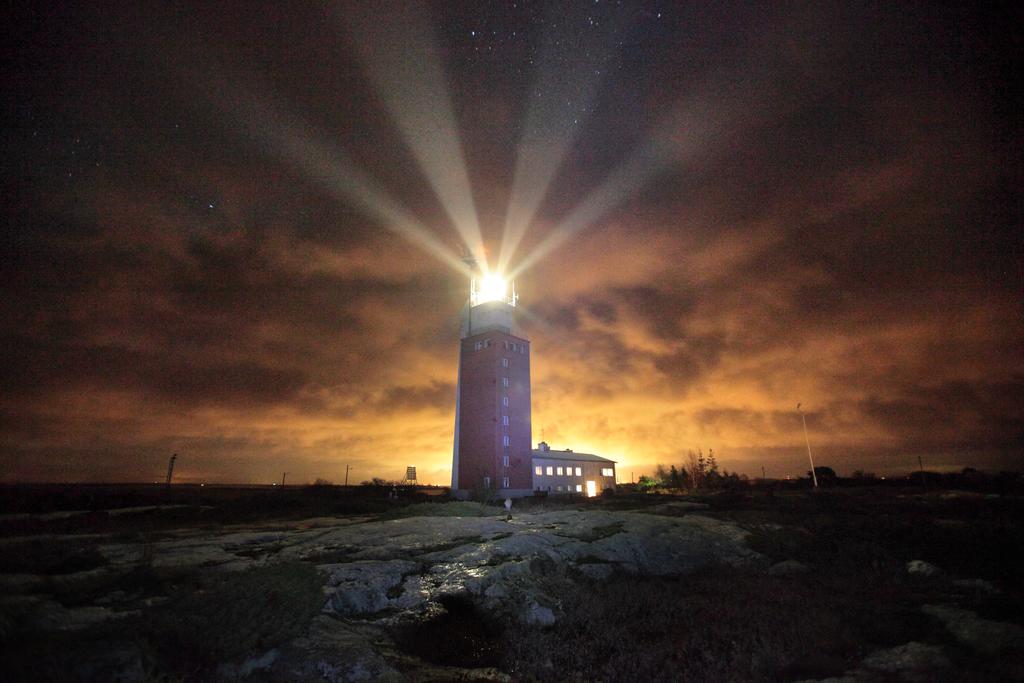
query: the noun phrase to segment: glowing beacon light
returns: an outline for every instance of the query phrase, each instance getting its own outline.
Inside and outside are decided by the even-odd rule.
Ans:
[[[494,273],[487,273],[479,281],[474,278],[471,283],[471,305],[473,306],[492,301],[502,301],[514,307],[518,299],[513,282],[511,286],[512,292],[511,296],[508,295],[509,283],[499,275]]]
[[[482,302],[496,300],[504,300],[507,289],[507,284],[505,280],[498,275],[493,273],[487,275],[482,278],[478,292],[479,295],[478,300]]]

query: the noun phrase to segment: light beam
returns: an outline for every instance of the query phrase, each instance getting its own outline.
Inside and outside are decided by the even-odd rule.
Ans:
[[[280,155],[286,158],[327,190],[337,199],[355,204],[374,217],[386,228],[402,236],[467,276],[471,272],[454,252],[441,242],[436,235],[386,194],[382,188],[340,149],[331,149],[323,143],[314,141],[303,133],[304,127],[290,124],[279,123],[272,126],[266,126],[261,137]]]
[[[614,41],[622,23],[621,8],[609,9],[578,4],[567,7],[559,5],[557,23],[552,16],[545,24],[547,28],[537,67],[537,80],[529,92],[529,104],[517,152],[516,163],[497,266],[498,272],[505,272],[535,216],[568,149],[588,117],[599,85],[614,53]],[[573,46],[571,50],[564,47],[565,42]]]
[[[339,201],[360,208],[384,227],[423,249],[465,276],[470,277],[471,271],[458,255],[387,193],[384,188],[338,147],[315,138],[297,117],[289,115],[283,106],[274,106],[273,99],[265,94],[266,89],[254,86],[251,72],[244,74],[232,73],[230,78],[214,66],[218,63],[205,49],[203,37],[195,32],[188,33],[188,40],[171,43],[164,34],[142,32],[136,39],[147,42],[153,54],[192,91],[199,90],[218,113],[233,122],[233,127],[299,169]],[[152,25],[173,24],[173,17],[160,14]]]
[[[398,127],[431,186],[467,247],[486,272],[487,268],[482,237],[462,148],[435,37],[432,30],[433,22],[426,7],[418,0],[386,0],[374,3],[356,2],[344,3],[339,16],[354,45],[372,84]],[[382,22],[389,27],[381,29]]]
[[[756,125],[765,115],[768,107],[756,107],[754,95],[763,84],[745,78],[736,70],[721,72],[697,93],[678,105],[654,128],[645,141],[592,192],[569,213],[527,256],[508,272],[508,278],[516,278],[578,233],[600,220],[658,175],[671,168],[693,166],[699,160],[708,156],[715,145],[722,143],[723,133],[728,129],[733,136]]]

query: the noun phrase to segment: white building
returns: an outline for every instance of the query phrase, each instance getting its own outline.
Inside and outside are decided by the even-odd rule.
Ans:
[[[532,450],[532,480],[534,492],[545,492],[549,495],[570,494],[580,494],[590,497],[598,495],[607,489],[614,490],[616,485],[615,461],[592,454],[575,452],[571,449],[563,450],[553,450],[544,442],[540,442],[537,449]]]

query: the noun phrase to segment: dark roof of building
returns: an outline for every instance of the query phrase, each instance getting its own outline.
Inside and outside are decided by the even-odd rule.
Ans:
[[[616,461],[596,455],[587,453],[576,452],[569,450],[557,450],[551,449],[547,450],[533,449],[532,454],[533,457],[538,457],[557,460],[569,460],[599,462],[615,463]]]

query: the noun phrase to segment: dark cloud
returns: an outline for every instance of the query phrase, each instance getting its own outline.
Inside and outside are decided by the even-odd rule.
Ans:
[[[592,12],[612,46],[591,101],[565,104],[576,116],[569,148],[517,254],[524,257],[652,138],[674,146],[673,162],[520,277],[521,312],[533,345],[535,436],[611,455],[639,471],[693,448],[716,448],[724,465],[775,475],[803,472],[802,401],[815,450],[840,469],[900,469],[912,452],[944,467],[1015,463],[1022,440],[1021,157],[1018,21],[1007,9],[826,3],[808,7],[602,4]],[[357,42],[400,29],[383,18],[366,35],[352,36],[340,16],[321,7],[231,2],[177,9],[145,3],[23,5],[13,9],[3,55],[11,104],[5,110],[0,290],[0,464],[15,479],[147,479],[163,470],[167,452],[180,451],[193,479],[275,481],[286,467],[298,477],[328,476],[338,462],[358,463],[358,477],[399,476],[408,457],[443,482],[450,457],[459,310],[466,299],[464,278],[387,229],[378,212],[343,193],[352,175],[315,162],[342,151],[384,195],[428,227],[457,256],[462,248],[449,215],[357,57]],[[437,40],[481,226],[492,260],[497,256],[527,112],[544,82],[564,83],[557,100],[576,91],[572,69],[586,63],[587,25],[570,26],[554,59],[539,60],[539,46],[567,29],[559,7],[433,3]],[[281,154],[280,136],[287,121],[304,141],[299,154]]]
[[[701,373],[701,368],[694,354],[687,349],[681,349],[671,353],[658,356],[654,363],[656,369],[671,379],[676,386],[686,387],[699,377]]]
[[[604,301],[594,300],[587,303],[586,307],[588,312],[592,317],[605,324],[613,324],[617,322],[618,316],[616,309],[611,303]]]
[[[627,307],[632,315],[639,317],[652,333],[663,339],[670,340],[676,339],[680,336],[684,319],[694,311],[696,293],[691,291],[668,291],[652,286],[634,286],[614,289],[611,293],[619,301],[621,306]]]
[[[305,385],[306,377],[302,371],[269,367],[250,361],[218,363],[192,358],[176,358],[172,355],[148,353],[117,346],[82,346],[62,345],[43,349],[27,339],[8,339],[3,364],[8,370],[3,377],[6,392],[38,395],[49,391],[113,389],[144,394],[151,393],[174,403],[187,405],[201,403],[225,404],[241,407],[288,401]]]
[[[709,408],[697,411],[692,418],[706,430],[717,431],[735,431],[739,430],[760,435],[769,435],[770,416],[760,412],[737,408]]]
[[[375,404],[377,410],[387,413],[410,411],[429,410],[447,413],[453,403],[455,395],[455,383],[434,382],[426,386],[397,386],[388,388]]]
[[[1012,448],[1024,442],[1024,424],[1019,413],[1024,394],[1024,383],[1018,380],[991,384],[959,381],[913,387],[900,392],[893,398],[869,397],[858,406],[866,419],[874,422],[909,447],[932,450],[943,445],[964,445],[976,448]]]

